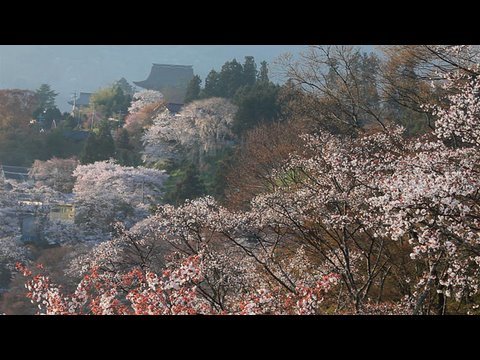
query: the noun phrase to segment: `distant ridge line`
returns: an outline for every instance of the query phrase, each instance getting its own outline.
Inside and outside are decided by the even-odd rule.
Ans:
[[[193,65],[185,65],[167,64],[163,64],[153,63],[154,66],[170,67],[175,68],[183,68],[188,69],[193,68]]]

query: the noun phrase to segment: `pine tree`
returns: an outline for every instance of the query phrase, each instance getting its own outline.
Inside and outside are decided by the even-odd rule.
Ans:
[[[190,82],[187,88],[185,98],[185,104],[189,103],[195,100],[199,99],[200,95],[201,87],[200,88],[201,82],[201,78],[197,75],[195,75]]]
[[[219,88],[220,92],[220,96],[231,99],[235,94],[239,88],[240,88],[244,85],[243,66],[234,59],[231,61],[225,63],[222,67],[220,74]]]
[[[99,157],[98,161],[107,160],[115,156],[115,147],[114,140],[111,134],[110,128],[108,122],[104,121],[104,122],[100,123],[99,130],[97,137],[97,141],[98,155]]]
[[[125,166],[135,166],[142,162],[140,156],[135,150],[133,146],[130,141],[130,136],[128,132],[125,128],[121,128],[116,131],[115,138],[116,159],[119,164]]]
[[[253,56],[245,56],[245,61],[243,67],[244,86],[245,85],[250,86],[254,86],[257,76],[257,67]]]
[[[257,80],[258,82],[267,83],[269,82],[268,70],[268,66],[266,61],[262,61],[261,64],[260,70],[258,74],[258,78]]]
[[[58,94],[59,93],[57,93],[51,89],[50,85],[46,84],[42,84],[35,92],[37,99],[38,103],[38,107],[43,110],[45,110],[55,108],[55,99]]]
[[[80,159],[79,159],[81,164],[86,164],[93,163],[98,160],[97,159],[96,152],[97,144],[96,137],[95,133],[91,133],[89,137],[88,137],[84,147],[80,155]]]
[[[132,95],[136,92],[135,91],[132,85],[130,85],[126,79],[122,77],[122,78],[114,83],[114,86],[120,87],[125,95],[127,95],[134,96]]]
[[[107,160],[115,156],[115,144],[109,128],[109,124],[106,122],[102,122],[99,126],[98,134],[91,133],[87,140],[83,149],[80,156],[80,162],[84,164],[95,163],[93,162]]]
[[[38,105],[32,113],[33,118],[38,120],[40,123],[40,127],[46,129],[50,128],[53,120],[60,121],[61,117],[61,113],[55,105],[55,97],[59,94],[54,91],[51,88],[48,84],[43,84],[35,91],[35,95]]]
[[[128,132],[125,128],[121,128],[117,130],[116,139],[116,147],[119,148],[131,150],[133,147],[130,142],[130,137]]]
[[[176,185],[176,191],[174,197],[175,204],[179,204],[187,199],[194,199],[201,196],[205,194],[205,189],[203,183],[200,178],[200,174],[197,167],[191,163],[186,169],[185,173],[183,177]]]
[[[253,87],[241,89],[235,97],[235,102],[238,106],[238,110],[235,116],[233,128],[234,132],[239,135],[261,123],[267,123],[277,120],[280,109],[279,107],[278,100],[279,87],[273,83],[267,82],[258,82]]]
[[[219,89],[220,81],[220,74],[214,70],[211,70],[207,76],[205,80],[205,86],[201,97],[203,98],[207,98],[220,96],[220,87]]]

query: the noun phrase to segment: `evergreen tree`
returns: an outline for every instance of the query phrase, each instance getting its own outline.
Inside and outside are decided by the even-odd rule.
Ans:
[[[268,66],[266,61],[262,61],[261,64],[260,70],[258,74],[258,78],[257,80],[258,82],[267,83],[269,82],[268,70]]]
[[[62,114],[62,117],[63,121],[59,124],[57,124],[58,127],[58,125],[63,129],[68,130],[72,130],[77,126],[77,122],[75,118],[69,113],[66,112]]]
[[[220,79],[219,84],[220,96],[231,99],[235,94],[239,88],[245,85],[243,70],[243,66],[235,59],[231,60],[233,61],[227,62],[223,65],[220,74]]]
[[[185,102],[186,104],[198,99],[199,99],[200,95],[201,87],[200,88],[201,82],[201,78],[197,75],[195,75],[190,82],[187,88],[185,98]]]
[[[97,145],[96,137],[95,133],[90,133],[90,136],[88,137],[79,159],[81,164],[86,164],[93,163],[98,160],[97,159],[97,155],[96,151]]]
[[[250,86],[254,86],[257,76],[257,67],[253,56],[247,56],[246,55],[245,60],[243,67],[243,79],[244,85]]]
[[[219,87],[220,83],[220,74],[214,70],[211,70],[207,76],[205,80],[205,86],[201,97],[203,98],[207,98],[221,96],[220,93],[221,92]]]
[[[82,142],[73,141],[65,136],[66,130],[60,127],[60,128],[53,129],[44,135],[43,142],[40,153],[38,150],[35,159],[40,159],[47,160],[53,157],[64,158],[72,157],[73,156],[78,157],[85,145],[85,142],[81,141]]]
[[[98,133],[99,134],[91,133],[85,144],[84,148],[80,156],[80,162],[83,164],[94,163],[92,162],[107,160],[115,156],[115,144],[112,136],[110,131],[109,124],[105,121],[99,124]]]
[[[189,162],[184,162],[181,167],[175,170],[171,170],[169,179],[167,180],[166,187],[166,192],[164,199],[167,203],[179,205],[187,199],[194,199],[203,195],[206,193],[204,185],[197,167],[193,164]]]
[[[121,88],[124,94],[128,96],[128,95],[133,96],[133,95],[135,92],[135,91],[132,85],[130,85],[126,79],[122,77],[122,78],[114,83],[114,86],[119,87]]]
[[[100,113],[107,118],[119,113],[126,114],[131,102],[132,97],[129,95],[125,95],[121,87],[122,86],[114,85],[112,86],[101,89],[93,94],[90,99],[90,103],[94,106],[96,113]]]
[[[59,94],[54,91],[51,88],[48,84],[42,84],[35,92],[36,100],[37,98],[38,105],[32,114],[33,118],[39,122],[39,126],[44,129],[50,129],[53,120],[60,121],[61,117],[61,113],[59,109],[55,106],[55,97]]]
[[[55,157],[64,158],[69,149],[70,145],[69,141],[63,136],[63,131],[59,129],[55,129],[50,132],[46,135],[45,140],[44,150],[47,154],[47,158]]]
[[[197,167],[191,164],[186,169],[184,178],[177,184],[177,199],[182,201],[186,199],[193,199],[198,197],[204,195],[205,191],[204,186],[200,178],[200,174]]]
[[[131,101],[131,97],[125,94],[121,87],[115,85],[114,88],[114,96],[112,100],[112,104],[111,111],[112,115],[117,114],[121,114],[119,113],[126,115],[127,111],[128,111],[128,107]]]
[[[141,156],[134,149],[134,147],[131,143],[129,134],[127,130],[123,128],[121,128],[116,131],[115,138],[116,159],[120,165],[127,166],[135,166],[141,163]]]
[[[116,137],[116,146],[117,148],[128,149],[133,149],[133,147],[130,143],[130,139],[128,131],[124,128],[120,128],[117,132]]]
[[[272,83],[266,83],[260,82],[251,87],[247,87],[240,90],[235,97],[235,102],[238,106],[238,110],[235,116],[233,128],[234,132],[239,135],[261,123],[271,122],[277,120],[280,109],[278,99],[279,87]]]
[[[51,89],[50,85],[46,84],[42,84],[35,92],[38,103],[38,108],[42,109],[42,111],[48,109],[55,108],[55,99],[58,94],[59,93],[57,93]]]
[[[99,160],[98,161],[102,160],[106,160],[115,156],[115,146],[114,142],[108,122],[105,121],[100,123],[99,127],[99,131],[97,137],[97,144]]]
[[[39,126],[42,128],[47,129],[51,129],[53,120],[55,120],[57,124],[61,121],[62,117],[62,115],[60,111],[57,107],[52,107],[54,108],[41,109],[43,108],[37,108],[32,114],[33,118],[38,120],[39,122]]]

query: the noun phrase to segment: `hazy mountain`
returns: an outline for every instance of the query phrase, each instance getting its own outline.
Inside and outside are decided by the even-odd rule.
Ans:
[[[67,102],[73,91],[92,92],[124,76],[129,82],[143,80],[148,76],[152,63],[160,63],[192,65],[196,74],[200,75],[203,80],[209,71],[213,68],[219,69],[224,62],[233,58],[243,62],[244,56],[250,55],[254,56],[258,64],[263,60],[270,62],[283,52],[299,53],[306,46],[272,45],[193,45],[131,46],[117,45],[113,46],[95,45],[0,45],[0,88],[12,88],[35,89],[42,83],[50,84],[54,90],[60,93],[57,99],[57,104],[63,112],[69,109]]]

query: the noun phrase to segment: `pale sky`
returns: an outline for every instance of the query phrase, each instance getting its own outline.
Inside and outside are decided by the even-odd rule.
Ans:
[[[298,53],[307,47],[302,45],[118,45],[0,45],[0,88],[7,88],[36,89],[42,83],[50,84],[54,90],[60,93],[57,99],[57,105],[63,111],[70,110],[67,102],[70,98],[73,91],[93,92],[123,77],[130,82],[147,79],[152,63],[193,65],[194,72],[204,80],[209,71],[213,68],[218,70],[226,61],[236,58],[239,62],[243,62],[245,56],[254,56],[257,64],[264,60],[270,63],[284,52]]]

